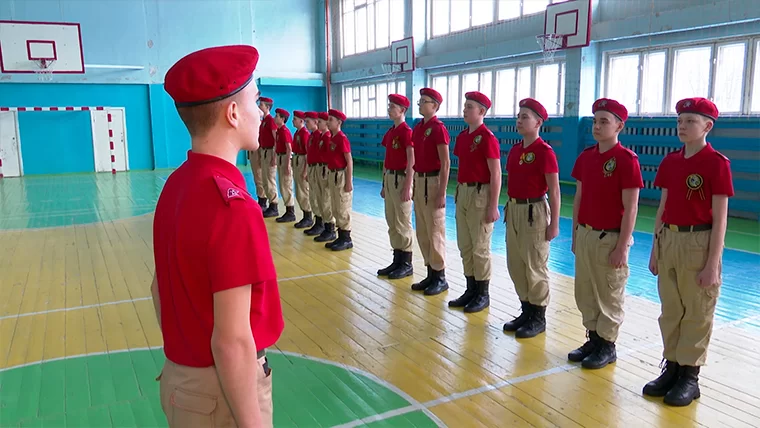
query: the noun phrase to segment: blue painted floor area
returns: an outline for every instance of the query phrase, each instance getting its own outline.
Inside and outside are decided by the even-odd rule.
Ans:
[[[760,254],[728,249],[723,252],[723,284],[716,312],[716,318],[725,321],[733,321],[760,315]],[[644,298],[659,303],[656,278],[647,270],[652,240],[652,233],[634,232],[634,243],[629,255],[630,276],[627,286],[627,294]],[[572,218],[560,218],[560,235],[552,241],[549,265],[550,270],[568,276],[575,277],[574,256],[571,251],[571,240]],[[358,178],[354,178],[353,211],[384,219],[384,202],[379,193],[381,186],[380,182]],[[506,257],[506,228],[501,217],[495,226],[492,242],[492,253],[497,257]],[[447,240],[456,241],[455,205],[453,197],[449,196],[447,200],[446,223]],[[254,184],[250,173],[245,173],[248,188],[255,192]],[[499,208],[503,216],[503,207]]]

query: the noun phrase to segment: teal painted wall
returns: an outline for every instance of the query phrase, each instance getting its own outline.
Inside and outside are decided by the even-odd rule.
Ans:
[[[22,157],[25,174],[29,175],[49,173],[77,173],[94,171],[95,167],[90,116],[89,112],[18,112],[18,119],[19,126],[22,136]]]

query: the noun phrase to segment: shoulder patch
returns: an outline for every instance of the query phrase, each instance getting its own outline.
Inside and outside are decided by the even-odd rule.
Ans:
[[[245,196],[247,192],[239,188],[227,178],[220,176],[214,176],[215,183],[220,192],[220,194],[227,205],[231,204],[231,201],[236,199],[245,200]]]

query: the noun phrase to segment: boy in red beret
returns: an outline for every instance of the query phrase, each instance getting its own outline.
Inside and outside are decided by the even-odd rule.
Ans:
[[[419,282],[412,285],[412,290],[421,291],[430,296],[440,294],[449,288],[445,277],[446,257],[446,231],[445,227],[446,195],[450,169],[450,157],[449,153],[450,135],[444,124],[435,116],[443,100],[439,92],[431,88],[421,88],[418,102],[419,112],[423,117],[414,127],[412,137],[414,152],[415,188],[413,193],[416,222],[416,235],[427,270],[427,276]]]
[[[546,325],[545,312],[550,299],[549,292],[549,273],[548,264],[550,243],[559,233],[560,194],[557,159],[552,147],[539,136],[540,128],[548,118],[548,113],[541,103],[531,97],[519,101],[520,108],[516,124],[517,130],[523,137],[522,141],[510,149],[506,165],[508,176],[507,190],[508,200],[505,209],[507,256],[507,267],[522,307],[522,313],[515,319],[504,324],[503,331],[514,331],[517,338],[531,338],[545,331]],[[547,203],[547,190],[551,195]]]
[[[262,170],[262,182],[265,193],[269,200],[269,207],[265,209],[263,214],[265,218],[276,217],[279,215],[276,175],[276,161],[275,150],[277,126],[273,117],[270,113],[274,101],[270,98],[263,97],[259,99],[259,107],[263,114],[263,118],[261,122],[259,140],[260,144],[259,157]]]
[[[499,217],[498,203],[501,185],[500,144],[498,140],[484,123],[484,118],[491,105],[490,98],[479,92],[469,92],[464,95],[466,99],[463,115],[468,127],[457,136],[454,153],[459,159],[458,182],[455,195],[457,238],[467,284],[466,292],[457,299],[449,302],[449,307],[463,307],[464,312],[472,313],[481,311],[490,305],[489,288],[491,273],[491,239],[495,222]]]
[[[332,203],[332,215],[334,215],[337,228],[338,236],[336,240],[326,243],[325,247],[335,251],[342,251],[353,247],[351,236],[351,216],[353,192],[352,178],[353,174],[353,165],[349,141],[346,135],[342,132],[341,127],[347,117],[340,111],[331,108],[328,112],[329,117],[327,123],[331,135],[327,158],[327,167],[329,171],[327,183]]]
[[[383,169],[383,183],[381,189],[381,196],[384,200],[386,222],[387,222],[391,246],[393,250],[393,261],[388,267],[378,270],[377,275],[386,276],[390,279],[400,279],[413,274],[412,259],[412,248],[413,238],[411,217],[412,213],[412,189],[414,157],[414,151],[411,138],[412,130],[404,120],[406,112],[410,104],[409,100],[405,96],[398,94],[390,94],[388,98],[388,116],[395,123],[385,134],[381,143],[385,150],[385,157]]]
[[[329,174],[328,163],[331,156],[331,146],[332,134],[328,126],[329,115],[328,112],[320,112],[318,115],[318,124],[321,135],[319,150],[321,162],[321,171],[319,174],[319,182],[321,198],[320,205],[322,210],[323,216],[324,227],[322,232],[313,239],[317,242],[328,242],[333,241],[337,238],[335,230],[335,220],[333,212],[331,188],[329,184],[330,172]]]
[[[284,325],[274,264],[266,228],[260,207],[246,189],[245,179],[235,163],[240,150],[256,151],[258,147],[260,112],[255,103],[260,93],[252,76],[259,56],[255,47],[241,45],[209,48],[186,55],[170,68],[165,77],[165,86],[191,136],[191,147],[187,159],[166,181],[156,206],[153,229],[155,272],[151,290],[166,357],[160,379],[160,402],[170,427],[206,426],[211,419],[224,426],[272,427],[272,380],[265,349],[274,345],[280,336]]]
[[[307,149],[308,178],[310,203],[314,213],[314,222],[313,226],[303,232],[308,236],[319,236],[324,230],[322,203],[323,193],[321,179],[323,169],[320,151],[320,144],[322,137],[322,131],[319,124],[319,114],[316,112],[308,112],[306,115],[306,126],[311,132]]]
[[[293,171],[291,165],[292,148],[291,145],[293,140],[291,132],[287,126],[285,126],[290,115],[288,111],[278,108],[276,111],[275,123],[277,127],[276,136],[276,144],[275,149],[276,153],[279,191],[282,196],[286,211],[282,216],[275,220],[279,223],[292,222],[296,220],[294,209],[293,190]]]
[[[297,130],[294,136],[292,168],[296,183],[296,199],[303,213],[303,218],[293,226],[299,229],[311,227],[314,223],[312,216],[312,208],[310,200],[310,186],[308,180],[307,153],[307,147],[310,136],[310,132],[305,125],[306,118],[306,113],[301,111],[296,110],[293,114],[294,118],[293,123]]]
[[[593,135],[597,143],[583,151],[577,159],[571,174],[577,181],[573,210],[573,229],[572,248],[575,255],[575,292],[576,302],[589,335],[589,340],[568,354],[569,361],[582,362],[583,368],[598,369],[616,361],[615,342],[624,318],[624,300],[626,283],[629,276],[628,257],[630,248],[633,244],[632,234],[637,213],[639,192],[643,184],[637,154],[619,144],[618,135],[623,129],[628,116],[627,109],[615,100],[602,98],[594,102],[592,109],[594,116]]]
[[[666,362],[660,377],[649,383],[643,389],[644,395],[664,397],[664,403],[675,406],[686,406],[700,396],[698,381],[700,366],[704,365],[711,336],[715,309],[720,290],[723,245],[727,224],[728,198],[734,195],[729,158],[716,151],[706,139],[719,115],[716,105],[704,98],[686,98],[676,104],[679,140],[684,144],[683,148],[666,156],[659,165],[654,184],[662,189],[659,207],[656,215],[653,246],[649,266],[651,272],[657,276],[662,311],[659,322],[664,348],[663,357]]]

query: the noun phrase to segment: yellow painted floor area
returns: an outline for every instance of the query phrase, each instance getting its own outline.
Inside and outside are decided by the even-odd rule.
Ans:
[[[573,278],[553,274],[547,333],[533,339],[519,340],[500,331],[503,322],[519,314],[519,304],[502,258],[494,259],[490,309],[471,316],[447,307],[447,302],[464,292],[464,279],[456,243],[448,241],[448,279],[452,289],[432,298],[410,291],[410,284],[422,278],[424,267],[415,241],[415,277],[394,281],[377,278],[374,272],[389,263],[391,254],[383,219],[354,213],[354,249],[336,254],[289,225],[267,221],[279,276],[286,328],[277,348],[357,367],[395,385],[451,427],[564,426],[613,427],[669,426],[760,427],[760,332],[741,321],[716,324],[707,364],[701,374],[702,398],[687,408],[672,408],[640,395],[644,384],[658,375],[662,347],[657,321],[659,305],[630,295],[626,301],[626,317],[617,346],[619,362],[599,371],[588,371],[566,361],[566,355],[586,339],[573,295]],[[153,270],[151,235],[152,214],[127,219],[48,229],[0,231],[0,370],[42,360],[163,345],[148,292]]]

